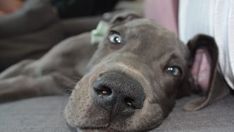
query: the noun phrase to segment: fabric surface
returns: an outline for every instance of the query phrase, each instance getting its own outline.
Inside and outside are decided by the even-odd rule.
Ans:
[[[0,105],[0,131],[3,132],[70,132],[70,130],[66,124],[63,116],[63,112],[65,105],[67,101],[67,97],[60,97],[55,96],[53,97],[45,97],[29,99]],[[176,106],[173,111],[163,123],[160,127],[150,132],[233,132],[234,128],[234,115],[233,111],[234,107],[234,96],[229,96],[218,102],[213,104],[206,108],[200,111],[194,112],[185,112],[181,109],[185,103],[193,97],[184,98],[178,101]]]
[[[177,33],[177,28],[178,22],[177,24],[178,18],[178,0],[145,0],[145,15],[146,17],[154,20],[160,24],[161,25],[176,33]]]
[[[233,111],[234,105],[234,98],[233,96],[229,96],[217,102],[212,104],[205,108],[199,111],[193,112],[183,112],[182,108],[186,102],[191,100],[191,96],[178,101],[176,106],[174,110],[173,111],[157,130],[153,131],[154,132],[233,132],[234,128],[233,123],[234,125],[234,115]]]
[[[3,132],[69,132],[69,130],[67,126],[63,117],[63,110],[65,105],[67,101],[67,99],[63,97],[48,97],[42,98],[44,97],[40,98],[37,98],[20,101],[0,105],[0,131]]]
[[[218,45],[219,49],[219,63],[221,71],[225,77],[225,81],[226,80],[230,87],[234,89],[234,76],[233,72],[234,68],[234,43],[233,36],[234,32],[233,28],[234,18],[234,0],[205,0],[207,1],[201,0],[180,0],[179,7],[179,35],[182,40],[186,43],[193,37],[197,34],[203,33],[214,37]]]

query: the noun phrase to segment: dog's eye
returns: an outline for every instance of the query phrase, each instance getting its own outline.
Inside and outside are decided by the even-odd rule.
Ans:
[[[113,44],[122,44],[122,38],[119,33],[115,31],[111,31],[108,37],[109,41]]]
[[[182,74],[182,70],[177,66],[169,66],[166,68],[166,72],[171,75],[173,76],[177,76],[176,77],[181,75]]]

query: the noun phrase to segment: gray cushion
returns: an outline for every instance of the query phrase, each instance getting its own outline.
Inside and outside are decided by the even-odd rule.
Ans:
[[[191,100],[191,97],[182,99],[178,101],[176,106],[173,111],[158,129],[158,131],[156,132],[233,132],[234,130],[234,102],[234,98],[233,96],[229,96],[199,111],[193,112],[186,112],[182,110],[183,106],[187,101]]]
[[[19,101],[0,105],[0,132],[69,132],[69,130],[66,125],[66,123],[63,117],[63,110],[67,100],[65,97],[43,97],[41,98],[36,98]]]
[[[45,97],[29,99],[0,105],[0,131],[3,132],[70,132],[70,130],[67,126],[65,121],[63,117],[63,110],[67,101],[67,97],[56,97]],[[206,108],[200,111],[194,112],[184,112],[182,109],[183,104],[191,98],[185,98],[178,101],[176,106],[172,113],[168,117],[159,128],[152,131],[155,132],[234,132],[234,111],[233,113],[234,105],[234,98],[231,96],[229,96],[218,102],[213,104]]]

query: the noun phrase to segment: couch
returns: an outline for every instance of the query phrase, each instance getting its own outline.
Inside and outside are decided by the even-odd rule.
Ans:
[[[57,96],[53,96],[49,97],[42,97],[23,100],[9,103],[1,104],[0,107],[0,132],[70,132],[72,131],[66,124],[65,120],[63,116],[63,111],[67,101],[69,97]],[[193,112],[185,112],[181,109],[185,103],[193,97],[188,97],[178,100],[175,107],[170,115],[166,119],[159,128],[151,131],[154,132],[234,132],[234,96],[228,96],[223,99],[217,102],[212,104],[208,107],[199,111]]]

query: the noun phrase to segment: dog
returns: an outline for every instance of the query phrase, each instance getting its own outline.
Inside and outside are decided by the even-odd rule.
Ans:
[[[118,15],[111,20],[110,27],[104,38],[96,45],[90,45],[91,36],[89,32],[67,39],[56,46],[38,60],[26,60],[9,68],[0,75],[0,102],[12,101],[30,97],[63,94],[72,91],[64,113],[67,123],[71,126],[85,132],[92,131],[107,132],[127,132],[148,131],[159,126],[172,110],[177,99],[188,95],[192,92],[200,93],[199,97],[189,102],[185,105],[184,109],[188,111],[193,111],[198,110],[230,93],[229,88],[218,68],[218,49],[214,39],[212,37],[200,34],[191,39],[186,46],[179,40],[176,35],[152,21],[130,13]]]

